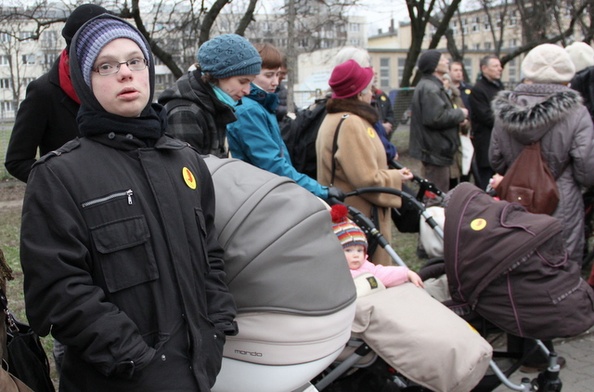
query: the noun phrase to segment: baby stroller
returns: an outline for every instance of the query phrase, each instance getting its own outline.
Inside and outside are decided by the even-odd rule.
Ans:
[[[485,335],[494,330],[502,331],[509,337],[522,337],[536,340],[535,350],[539,349],[549,356],[549,366],[532,381],[527,380],[525,389],[519,389],[496,373],[490,377],[486,377],[478,391],[490,391],[502,382],[513,390],[560,390],[559,369],[556,359],[556,354],[549,351],[540,340],[575,336],[585,331],[594,324],[594,302],[591,291],[580,276],[579,265],[567,262],[561,232],[561,223],[548,215],[529,213],[519,205],[496,200],[473,185],[464,182],[448,194],[445,225],[444,261],[443,266],[448,279],[451,297],[450,308],[473,324]],[[507,351],[495,351],[494,359],[509,365],[504,375],[508,376],[516,370],[531,356],[532,352],[524,352],[518,347],[508,346]]]
[[[309,381],[329,365],[339,355],[350,336],[351,325],[354,315],[356,294],[353,280],[344,265],[344,254],[331,229],[331,218],[324,203],[288,178],[275,175],[238,160],[207,156],[205,161],[211,173],[217,195],[216,222],[219,242],[225,251],[226,281],[237,304],[239,335],[228,337],[224,349],[222,369],[212,390],[216,392],[263,392],[302,391],[310,386]]]
[[[558,258],[563,245],[559,243],[560,238],[558,222],[552,218],[544,215],[535,216],[505,202],[498,202],[471,184],[461,184],[450,196],[446,210],[445,242],[446,254],[445,267],[450,284],[453,300],[448,303],[451,309],[470,322],[485,336],[495,332],[545,339],[555,337],[574,336],[588,329],[594,322],[592,294],[579,277],[579,266],[554,264],[548,267],[555,269],[554,274],[543,272],[548,266],[537,267],[535,272],[523,265],[529,265],[529,257],[524,257],[526,252],[544,260]],[[550,351],[539,339],[535,339],[536,345],[534,350],[540,350],[549,356],[549,366],[532,380],[524,378],[518,386],[508,379],[525,361],[533,352],[520,352],[515,348],[510,348],[506,351],[495,351],[490,370],[472,391],[491,391],[502,384],[510,389],[520,391],[560,391],[562,384],[559,378],[560,369],[556,360],[556,354]],[[472,265],[484,266],[485,262],[476,263],[477,258],[484,258],[484,252],[475,246],[485,245],[485,240],[464,232],[470,229],[475,235],[482,224],[474,214],[484,215],[489,209],[501,210],[507,207],[508,216],[520,230],[527,229],[531,242],[526,238],[518,239],[518,233],[512,233],[518,242],[515,247],[501,240],[506,234],[496,231],[495,236],[505,251],[514,250],[505,257],[488,242],[487,247],[495,250],[486,261],[494,260],[493,276],[485,276],[472,269]],[[504,302],[511,297],[496,292],[502,285],[501,273],[507,275],[508,283],[517,281],[519,276],[525,280],[543,282],[560,279],[564,284],[553,283],[545,286],[551,291],[551,286],[563,290],[563,285],[572,285],[571,289],[551,303],[550,297],[542,301],[533,301],[530,307],[538,309],[539,313],[534,315],[526,322],[510,319],[506,313],[512,305]],[[360,342],[351,358],[330,371],[316,388],[332,390],[332,382],[337,379],[362,358],[356,354],[366,354],[371,351],[364,342]],[[413,386],[400,381],[383,363],[384,378],[393,380],[401,389],[393,390],[412,390]],[[476,287],[481,293],[477,298],[472,297],[474,306],[460,300],[459,294]],[[516,312],[525,311],[522,307],[524,296],[515,301]],[[545,318],[550,315],[555,315],[564,321],[551,323]],[[467,287],[456,292],[461,282],[468,282]],[[487,228],[498,219],[489,218]],[[535,220],[541,223],[540,231],[536,230]],[[468,258],[472,259],[471,267],[464,265]],[[399,191],[382,189],[389,192],[400,195]],[[411,203],[419,208],[423,208],[422,204],[415,202]],[[509,260],[517,260],[513,265],[509,266]],[[357,224],[369,224],[364,219]],[[485,238],[494,238],[492,232]],[[437,269],[431,268],[434,276]],[[445,264],[441,261],[442,272]],[[513,229],[508,227],[502,231]]]

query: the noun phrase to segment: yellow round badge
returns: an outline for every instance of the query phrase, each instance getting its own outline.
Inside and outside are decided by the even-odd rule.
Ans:
[[[367,130],[369,135],[371,138],[375,138],[376,136],[375,130],[372,128],[370,126]]]
[[[478,231],[482,230],[486,227],[487,223],[485,219],[481,218],[476,218],[478,219],[474,219],[470,224],[471,229]]]
[[[195,177],[191,171],[186,167],[185,166],[182,170],[182,175],[185,182],[187,186],[191,189],[196,189],[197,185]]]

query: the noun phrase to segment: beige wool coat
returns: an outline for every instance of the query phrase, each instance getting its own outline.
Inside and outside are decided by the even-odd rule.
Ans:
[[[318,182],[324,185],[333,185],[346,192],[365,187],[388,187],[401,190],[401,175],[399,171],[388,168],[386,153],[383,145],[373,126],[377,119],[377,112],[369,104],[353,99],[330,99],[326,106],[328,113],[320,127],[316,141],[317,163],[317,174]],[[349,197],[345,200],[346,204],[354,207],[370,218],[373,206],[378,206],[379,230],[388,242],[390,242],[392,225],[390,207],[401,207],[401,198],[385,193],[371,193],[360,196]],[[334,157],[336,164],[334,180],[332,183],[332,163],[333,159],[332,150],[334,134],[341,117],[347,113],[348,117],[342,122],[337,142],[338,148]],[[379,249],[369,258],[373,263],[387,265],[394,264],[390,257],[383,249]]]

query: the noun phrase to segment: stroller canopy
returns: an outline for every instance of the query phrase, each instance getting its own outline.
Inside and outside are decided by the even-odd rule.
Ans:
[[[543,339],[578,335],[594,324],[594,294],[580,276],[580,265],[567,261],[560,220],[547,215],[530,213],[518,204],[496,200],[472,184],[464,183],[451,190],[446,209],[444,248],[445,267],[452,299],[456,302],[469,305],[482,316],[505,331],[520,336]]]
[[[330,214],[323,202],[288,178],[275,175],[238,160],[224,159],[208,156],[205,160],[212,175],[217,198],[216,209],[216,226],[219,233],[218,239],[225,251],[225,260],[228,286],[234,296],[239,312],[276,312],[318,316],[333,313],[353,303],[356,298],[354,284],[348,269],[341,246],[333,232]]]

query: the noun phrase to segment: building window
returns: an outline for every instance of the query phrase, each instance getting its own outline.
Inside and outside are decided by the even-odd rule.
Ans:
[[[44,64],[53,64],[56,60],[58,58],[58,54],[54,53],[45,53],[44,56]]]
[[[21,79],[21,85],[25,87],[34,80],[36,79],[32,77],[26,77]]]
[[[510,19],[510,24],[511,26],[515,26],[517,23],[517,14],[515,9],[514,11],[512,11]]]
[[[490,42],[485,42],[485,48],[486,50],[490,50],[492,47],[492,43]]]
[[[507,64],[509,81],[511,84],[515,84],[517,81],[517,64],[516,59],[511,59]]]
[[[0,111],[3,113],[9,113],[14,112],[14,106],[12,101],[1,101],[0,104]]]
[[[398,72],[398,76],[400,79],[400,75],[403,75],[404,71],[404,68],[406,59],[402,57],[401,57],[399,58],[398,59],[398,68],[397,66]]]
[[[10,65],[10,56],[8,55],[0,55],[0,66],[6,66]]]
[[[0,33],[0,42],[5,43],[9,43],[11,41],[11,37],[10,34],[6,33]]]
[[[18,34],[20,40],[25,40],[30,39],[33,37],[34,33],[31,31],[20,31]]]
[[[22,55],[22,63],[26,65],[35,64],[35,54],[24,54],[26,55]]]
[[[11,85],[10,80],[9,78],[3,78],[1,79],[0,80],[0,89],[10,89]]]
[[[380,64],[379,81],[380,89],[386,90],[390,88],[390,58],[380,58]]]
[[[467,76],[468,74],[470,78],[472,74],[473,76],[472,61],[470,58],[467,58],[463,60],[465,71],[466,69]]]
[[[474,50],[480,50],[481,46],[481,45],[480,43],[476,43],[475,45],[474,43]]]

